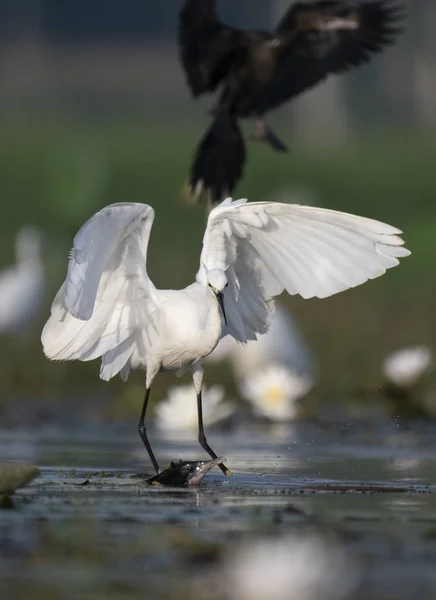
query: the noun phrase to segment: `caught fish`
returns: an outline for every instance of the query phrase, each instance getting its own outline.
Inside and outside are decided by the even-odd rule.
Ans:
[[[147,479],[146,482],[151,485],[181,486],[194,487],[199,485],[208,471],[226,460],[221,457],[208,461],[180,461],[176,463],[172,462],[165,470]]]

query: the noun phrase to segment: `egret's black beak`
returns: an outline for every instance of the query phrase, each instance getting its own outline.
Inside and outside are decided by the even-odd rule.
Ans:
[[[227,322],[224,305],[223,292],[217,292],[216,295],[224,320],[225,325],[227,326]]]

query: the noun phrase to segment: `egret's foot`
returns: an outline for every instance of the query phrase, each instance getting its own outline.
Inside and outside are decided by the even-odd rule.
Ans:
[[[154,477],[158,477],[161,473],[165,472],[167,469],[163,469],[159,467],[159,468],[156,474],[152,477],[145,473],[137,473],[131,476],[131,478],[138,479],[146,480],[151,479]],[[168,469],[170,466],[169,464],[169,466]]]

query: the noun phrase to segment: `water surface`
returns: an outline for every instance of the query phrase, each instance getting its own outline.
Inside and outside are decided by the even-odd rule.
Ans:
[[[177,596],[181,598],[229,597],[228,592],[206,589],[204,582],[220,576],[230,555],[244,542],[315,535],[340,547],[359,573],[346,597],[359,599],[406,598],[434,599],[436,589],[436,428],[430,424],[403,427],[393,422],[318,422],[269,427],[261,426],[239,427],[227,433],[211,432],[208,438],[212,447],[226,459],[235,476],[226,479],[218,469],[208,474],[199,489],[180,489],[149,486],[132,475],[152,472],[133,425],[75,425],[70,428],[49,426],[30,431],[15,429],[0,432],[0,454],[3,460],[20,460],[39,464],[42,476],[14,495],[16,510],[0,510],[0,593],[4,598],[160,598]],[[193,435],[167,437],[151,429],[150,434],[157,458],[164,467],[171,459],[196,459],[204,456]]]

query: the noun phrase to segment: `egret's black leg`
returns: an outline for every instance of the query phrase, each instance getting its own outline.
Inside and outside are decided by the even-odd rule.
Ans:
[[[159,473],[159,466],[154,455],[147,437],[145,423],[144,424],[145,415],[150,394],[151,388],[146,388],[145,395],[138,427],[138,431],[141,438],[146,448],[150,458],[157,473]]]
[[[204,431],[203,421],[202,402],[202,394],[201,389],[197,396],[198,421],[199,427],[199,434],[198,438],[199,442],[203,448],[210,455],[212,459],[216,459],[217,456],[208,444]],[[219,463],[219,467],[225,475],[229,476],[231,473],[223,463]]]

